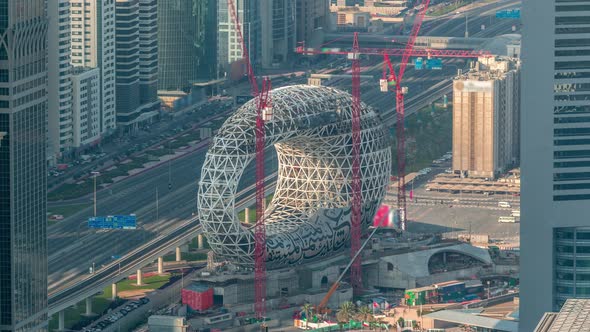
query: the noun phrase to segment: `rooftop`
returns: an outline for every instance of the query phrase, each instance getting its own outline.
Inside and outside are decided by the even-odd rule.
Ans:
[[[397,269],[414,277],[426,277],[431,275],[428,265],[430,258],[434,255],[440,252],[454,252],[461,253],[474,258],[486,264],[491,264],[492,262],[488,250],[472,246],[469,244],[461,243],[455,245],[430,248],[425,250],[418,250],[390,256],[382,257],[384,261],[392,263]]]
[[[590,331],[590,299],[568,299],[561,309],[559,313],[546,313],[537,326],[534,332],[579,332]]]
[[[476,314],[468,313],[463,311],[451,310],[442,310],[423,316],[432,319],[453,323],[471,326],[506,332],[518,332],[518,323],[513,321],[509,321],[498,319],[480,316]]]

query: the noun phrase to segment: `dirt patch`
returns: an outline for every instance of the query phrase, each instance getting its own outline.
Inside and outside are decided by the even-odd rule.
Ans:
[[[148,293],[152,291],[153,290],[145,289],[139,289],[135,290],[130,290],[118,292],[118,296],[121,298],[126,299],[137,299],[143,297]]]

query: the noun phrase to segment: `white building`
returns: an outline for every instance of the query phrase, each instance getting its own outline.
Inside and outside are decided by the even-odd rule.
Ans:
[[[567,298],[590,298],[590,222],[588,210],[590,202],[590,92],[590,7],[588,1],[523,1],[522,80],[521,211],[521,227],[520,332],[531,332],[545,312],[558,311]]]
[[[100,128],[100,70],[97,68],[74,67],[72,74],[72,89],[73,93],[72,104],[73,126],[73,146],[76,148],[82,148],[91,146],[99,143],[101,137]]]
[[[101,91],[101,134],[111,133],[116,128],[116,119],[115,52],[115,0],[90,1],[86,0],[70,0],[71,6],[71,62],[73,66],[90,67],[99,67],[101,81],[100,85]]]
[[[72,125],[71,102],[70,59],[70,6],[68,0],[56,0],[47,2],[47,8],[49,20],[48,33],[48,124],[47,131],[48,139],[47,156],[50,164],[55,164],[60,157],[72,147],[73,138]]]

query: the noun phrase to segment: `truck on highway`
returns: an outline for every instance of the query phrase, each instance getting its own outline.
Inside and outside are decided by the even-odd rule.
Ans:
[[[516,218],[511,216],[500,216],[498,220],[499,223],[516,223]]]

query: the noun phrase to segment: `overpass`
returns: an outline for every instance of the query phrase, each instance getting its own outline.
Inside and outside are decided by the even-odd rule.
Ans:
[[[154,262],[157,258],[162,256],[194,238],[203,232],[197,216],[184,223],[175,229],[154,239],[101,269],[79,282],[62,290],[57,291],[49,294],[48,301],[48,311],[50,316],[78,303],[84,299],[88,298],[102,291],[106,287],[131,275],[136,273],[138,269]]]
[[[65,309],[93,296],[104,290],[104,288],[128,277],[144,267],[152,263],[203,233],[198,217],[196,216],[183,223],[177,227],[159,236],[145,244],[128,253],[118,260],[114,261],[74,284],[61,286],[56,290],[48,294],[48,314],[52,315],[61,312]],[[236,203],[236,210],[241,210],[255,203],[255,186],[253,185],[240,192],[242,199]],[[275,191],[277,173],[273,173],[265,179],[269,184],[266,189],[267,195]]]
[[[415,49],[445,49],[468,50],[477,50],[482,48],[482,46],[491,40],[491,38],[473,37],[468,38],[460,37],[426,36],[419,36],[416,38]],[[409,36],[397,35],[385,35],[359,34],[359,45],[364,48],[404,48]],[[340,33],[329,33],[324,36],[326,41],[333,41],[326,47],[337,48],[351,48],[353,41],[353,35],[349,33],[348,34]]]
[[[121,258],[112,262],[99,270],[74,284],[61,286],[49,294],[48,302],[49,306],[48,311],[49,315],[60,313],[65,309],[93,296],[102,291],[106,287],[124,279],[157,260],[161,257],[195,238],[203,232],[198,217],[194,217],[172,230],[159,236],[125,255]],[[452,91],[452,80],[447,79],[413,97],[408,99],[406,109],[406,115],[411,115],[440,97],[444,94]],[[242,199],[236,203],[236,211],[246,208],[254,203],[254,186],[250,186],[240,193]],[[382,114],[386,124],[391,127],[395,122],[395,108]],[[273,193],[276,182],[276,173],[267,176],[267,194]]]

